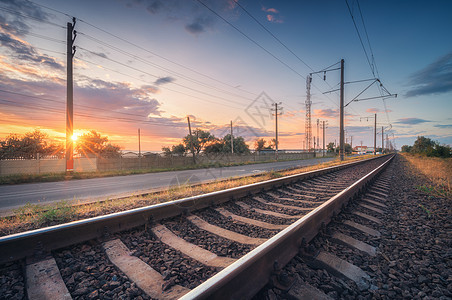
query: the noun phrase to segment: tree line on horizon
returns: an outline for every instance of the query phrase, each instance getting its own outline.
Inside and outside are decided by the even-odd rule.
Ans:
[[[426,137],[422,136],[418,136],[415,142],[414,142],[413,146],[405,145],[401,146],[401,151],[406,153],[423,155],[429,157],[436,157],[447,158],[452,157],[452,148],[448,145],[442,145],[438,142]]]
[[[35,130],[24,134],[10,134],[4,139],[0,140],[0,159],[35,159],[39,157],[50,157],[65,158],[65,142],[54,141],[50,140],[47,134],[36,128]],[[203,153],[209,154],[216,153],[231,153],[231,135],[227,134],[222,138],[218,138],[209,132],[199,129],[195,129],[190,139],[190,135],[185,136],[179,144],[168,147],[162,147],[162,151],[165,156],[176,155],[184,156],[191,151],[191,144],[196,154]],[[94,129],[79,136],[74,143],[74,153],[84,156],[113,157],[117,157],[121,156],[121,147],[117,145],[110,143],[107,136],[103,136]],[[234,153],[239,154],[248,154],[251,152],[243,137],[239,136],[233,136],[233,143]],[[256,151],[270,150],[274,150],[276,145],[275,138],[268,141],[262,138],[257,138],[254,144]]]
[[[182,138],[182,140],[179,144],[168,147],[162,147],[162,150],[165,156],[170,156],[174,155],[179,156],[183,156],[192,151],[197,155],[201,153],[206,154],[218,154],[222,153],[225,154],[232,153],[232,147],[234,154],[251,154],[250,146],[246,144],[245,139],[241,136],[233,136],[232,143],[231,142],[231,134],[227,134],[221,138],[217,137],[208,131],[205,131],[201,129],[195,129],[191,136],[189,134]],[[254,143],[254,151],[274,150],[276,146],[276,140],[272,139],[268,141],[263,138],[257,138]]]
[[[0,141],[0,159],[35,159],[39,157],[53,156],[60,158],[65,158],[65,142],[60,142],[50,141],[48,135],[36,128],[35,130],[21,135],[17,134],[10,134],[4,139]],[[107,136],[103,136],[95,130],[92,130],[79,136],[74,144],[74,153],[87,156],[117,157],[121,155],[121,150],[120,146],[109,143]]]

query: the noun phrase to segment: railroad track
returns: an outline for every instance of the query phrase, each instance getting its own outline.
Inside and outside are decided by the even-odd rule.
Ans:
[[[284,290],[287,279],[281,269],[324,228],[348,201],[362,192],[390,162],[392,155],[365,161],[299,174],[241,187],[132,210],[13,235],[0,238],[0,282],[2,286],[0,293],[7,299],[52,299],[172,299],[182,297],[187,299],[198,298],[252,298],[272,278],[274,284]]]

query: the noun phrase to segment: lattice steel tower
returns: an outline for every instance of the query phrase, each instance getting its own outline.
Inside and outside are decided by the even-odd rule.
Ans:
[[[308,151],[311,150],[312,146],[311,147],[312,137],[311,116],[311,103],[312,105],[310,90],[312,78],[309,74],[306,79],[306,99],[305,103],[306,107],[306,119],[305,126],[306,144]]]

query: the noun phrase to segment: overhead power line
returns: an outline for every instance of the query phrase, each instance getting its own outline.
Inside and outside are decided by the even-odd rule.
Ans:
[[[245,33],[242,31],[237,27],[227,20],[222,16],[203,2],[200,0],[196,0],[207,9],[217,16],[247,39],[260,48],[279,62],[285,66],[299,76],[304,79],[307,79],[297,71],[290,66],[275,55]]]
[[[223,81],[184,65],[156,53],[150,50],[128,40],[110,32],[95,25],[89,22],[79,18],[77,20],[108,35],[117,39],[134,47],[166,61],[177,66],[204,77],[216,82],[237,90],[250,94],[257,97],[257,93],[246,90]],[[28,1],[42,7],[61,14],[66,16],[72,19],[75,17],[68,14],[31,1]]]
[[[77,33],[102,45],[109,48],[114,50],[122,54],[130,57],[136,60],[149,65],[156,68],[177,76],[192,82],[196,84],[204,86],[208,88],[214,89],[220,92],[225,93],[230,95],[248,100],[255,100],[252,98],[247,98],[242,96],[220,88],[207,84],[199,80],[194,79],[188,76],[183,74],[154,63],[139,56],[126,51],[95,38],[79,31]]]
[[[43,106],[39,107],[34,107],[9,100],[4,99],[0,99],[0,101],[7,103],[0,103],[0,105],[4,105],[11,106],[21,107],[25,109],[35,110],[56,112],[64,114],[67,112],[63,109],[59,110],[52,107]],[[178,124],[166,124],[153,120],[140,120],[128,118],[119,118],[115,117],[114,121],[120,121],[130,123],[143,123],[151,125],[160,126],[165,126],[170,127],[179,126]],[[112,121],[111,117],[95,115],[86,113],[74,113],[75,116],[90,118],[97,120],[100,119],[106,120],[111,122]],[[184,128],[185,124],[183,123],[179,125]]]
[[[237,1],[239,0],[234,0],[235,3],[251,18],[258,24],[279,43],[287,50],[293,55],[302,63],[312,71],[315,71],[304,61],[294,52],[284,43],[276,36],[266,27],[256,18],[243,6]]]
[[[12,14],[14,14],[21,17],[30,19],[44,23],[57,27],[64,29],[66,29],[66,27],[46,20],[42,19],[16,11],[12,9],[0,6],[0,10],[2,10]]]
[[[106,57],[103,56],[98,53],[91,51],[81,47],[78,47],[78,49],[85,51],[102,58],[109,61],[113,62],[127,68],[137,71],[155,78],[158,79],[161,77],[159,76],[126,64],[110,58]],[[212,97],[240,105],[241,103],[234,101],[208,93],[204,92],[176,82],[172,82],[172,84],[185,88],[189,90],[193,91]]]

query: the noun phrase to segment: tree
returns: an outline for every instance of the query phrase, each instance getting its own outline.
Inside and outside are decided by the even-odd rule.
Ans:
[[[272,138],[269,143],[269,147],[268,145],[267,149],[276,149],[276,145],[277,143],[276,138]],[[279,140],[278,142],[278,147],[279,145]]]
[[[171,152],[172,154],[181,156],[185,155],[186,150],[185,146],[181,143],[177,145],[173,145],[172,148]]]
[[[433,156],[445,158],[449,158],[452,157],[452,149],[450,146],[446,145],[442,145],[436,144],[433,152],[432,155]]]
[[[416,141],[415,141],[413,146],[411,150],[412,153],[425,154],[429,153],[427,152],[432,152],[434,147],[436,143],[432,140],[430,138],[426,138],[422,136],[418,136]]]
[[[334,152],[335,150],[335,146],[333,142],[330,142],[327,146],[327,152]]]
[[[25,133],[23,136],[16,134],[11,134],[4,139],[6,140],[0,141],[0,159],[20,158],[31,159],[37,158],[38,153],[42,156],[52,155],[57,154],[61,154],[63,149],[62,145],[57,143],[47,142],[48,138],[47,134],[43,133],[38,129],[33,130],[35,131]]]
[[[423,155],[431,157],[441,157],[445,158],[452,157],[452,150],[450,146],[446,145],[441,145],[437,142],[430,139],[422,136],[418,136],[417,140],[414,142],[413,146],[408,146],[406,145],[402,146],[402,151],[410,153]]]
[[[181,143],[177,145],[173,145],[170,149],[170,147],[162,147],[162,151],[164,152],[164,156],[168,157],[173,155],[184,156],[186,152],[186,150],[185,146]]]
[[[346,143],[344,146],[344,149],[345,153],[349,153],[348,154],[352,153],[352,148],[350,144]]]
[[[250,152],[249,147],[246,143],[243,137],[239,136],[237,137],[233,137],[233,141],[234,153],[237,154],[249,154]],[[228,134],[227,135],[223,137],[222,142],[223,140],[223,149],[222,149],[224,153],[231,153],[231,136],[232,135]]]
[[[78,137],[77,141],[75,142],[74,149],[79,153],[86,156],[90,154],[93,154],[97,156],[110,157],[116,157],[121,155],[120,148],[119,146],[108,143],[108,136],[103,136],[99,133],[92,129],[91,131],[82,135]]]
[[[401,147],[401,151],[403,152],[410,153],[412,149],[412,146],[404,145]]]
[[[170,147],[163,147],[161,148],[163,152],[165,157],[168,157],[172,155],[172,151],[171,151]]]
[[[260,139],[255,140],[254,147],[255,145],[255,151],[260,151],[264,149],[266,142],[263,138],[258,138]]]
[[[19,135],[15,134],[9,134],[5,139],[5,140],[0,142],[1,147],[0,152],[0,159],[4,159],[17,158],[21,157],[23,155],[22,146],[22,140]]]
[[[208,154],[217,153],[223,153],[225,152],[225,148],[224,141],[220,140],[218,140],[206,146],[204,150],[204,153]]]
[[[197,155],[198,154],[204,150],[206,146],[213,142],[217,140],[214,135],[207,131],[204,131],[200,129],[197,129],[193,132],[191,140],[189,135],[188,135],[183,138],[183,145],[184,143],[186,149],[191,149],[192,145]]]

